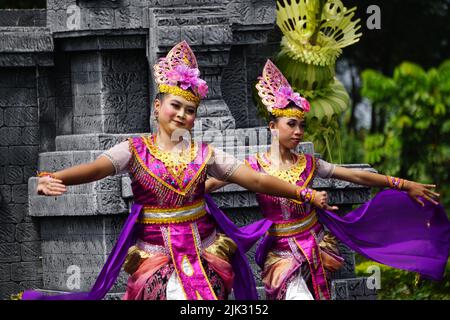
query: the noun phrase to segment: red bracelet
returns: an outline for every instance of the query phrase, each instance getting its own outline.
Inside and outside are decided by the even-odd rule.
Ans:
[[[48,177],[46,176],[53,178],[55,178],[55,176],[53,175],[54,174],[49,172],[43,171],[42,172],[38,172],[37,177]]]

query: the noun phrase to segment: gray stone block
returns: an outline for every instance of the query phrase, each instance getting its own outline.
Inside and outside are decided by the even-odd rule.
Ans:
[[[10,243],[14,241],[15,227],[15,225],[13,224],[0,224],[0,242],[3,243]]]
[[[28,26],[32,27],[35,26],[40,26],[44,27],[45,23],[46,17],[45,18],[46,13],[45,9],[2,9],[0,12],[0,26],[21,26],[19,27]]]
[[[19,285],[20,291],[29,290],[35,290],[43,287],[42,276],[41,278],[40,274],[36,280],[32,280],[24,281],[20,282]]]
[[[111,118],[107,119],[103,116],[84,116],[82,117],[74,116],[73,121],[73,129],[74,133],[80,134],[85,133],[92,133],[96,132],[100,133],[105,132],[104,127],[106,126],[111,129],[115,128],[117,125],[117,118]]]
[[[18,294],[20,291],[20,286],[16,283],[12,281],[7,281],[5,282],[0,282],[0,299],[5,300],[9,300],[12,294]]]
[[[9,264],[0,264],[0,287],[3,282],[8,281],[10,280],[11,272],[11,265]]]
[[[98,193],[97,195],[98,207],[97,212],[100,214],[107,214],[128,213],[128,208],[126,203],[119,193]]]
[[[26,204],[11,204],[13,203],[8,204],[3,202],[0,202],[0,223],[20,223],[24,218],[27,212],[28,208]]]
[[[203,44],[210,45],[212,45],[231,44],[232,40],[232,34],[231,30],[229,26],[221,25],[206,25],[208,26],[203,26]]]
[[[39,27],[1,27],[2,32],[2,36],[0,39],[0,51],[3,52],[17,53],[32,52],[49,52],[53,51],[53,43],[51,35],[47,28]]]
[[[42,264],[39,262],[22,262],[18,263],[13,263],[11,267],[12,268],[11,273],[11,280],[16,281],[20,281],[33,280],[37,279],[41,276],[42,272]]]
[[[37,164],[29,166],[23,166],[23,181],[26,182],[28,181],[30,177],[32,177],[36,176],[37,172]]]
[[[19,185],[13,185],[12,188],[12,201],[15,203],[27,203],[28,197],[28,185],[26,184],[21,184]]]
[[[89,21],[87,26],[91,29],[109,29],[113,27],[114,23],[114,10],[109,8],[93,8],[92,10],[86,11],[82,10],[84,14],[88,14],[88,21]]]
[[[47,10],[66,10],[68,6],[76,4],[76,0],[47,0]]]
[[[31,107],[22,108],[16,107],[18,108],[9,108],[5,109],[5,124],[12,127],[21,126],[34,126],[38,124],[38,111],[37,107],[29,106]]]
[[[29,196],[29,212],[30,216],[38,217],[59,216],[74,216],[93,215],[97,214],[97,202],[95,197],[90,194],[67,194],[56,197],[36,196]]]
[[[333,280],[331,284],[331,299],[334,300],[348,300],[349,298],[348,286],[346,281],[344,280]]]
[[[32,127],[28,127],[22,128],[22,135],[21,133],[22,140],[22,144],[27,145],[39,145],[39,137],[40,139],[39,132],[39,128],[38,126],[34,126]]]
[[[0,165],[8,165],[9,163],[8,151],[8,147],[0,147]]]
[[[21,260],[20,255],[20,248],[19,244],[15,243],[0,243],[0,263],[15,262],[16,262]]]
[[[96,182],[95,186],[95,190],[98,192],[104,193],[108,192],[115,193],[120,193],[121,185],[121,180],[119,176],[110,176]]]
[[[10,203],[12,198],[11,191],[11,186],[7,185],[1,185],[0,188],[0,202],[4,204],[9,203]]]
[[[69,107],[71,108],[60,108],[56,109],[57,120],[56,127],[56,133],[59,135],[67,134],[71,134],[73,130],[73,108]]]
[[[100,94],[92,94],[88,95],[76,95],[74,98],[74,108],[73,115],[77,117],[94,116],[103,114],[101,108],[102,102],[102,98]]]
[[[126,95],[122,94],[112,94],[110,95],[102,95],[101,97],[101,101],[99,105],[101,105],[101,110],[102,114],[115,114],[122,113],[126,112],[127,107],[126,100]]]
[[[25,242],[21,243],[21,255],[22,261],[28,262],[35,261],[40,261],[41,253],[41,242],[39,241],[32,241],[30,242]]]
[[[33,106],[37,106],[37,101],[36,90],[33,88],[20,88],[0,88],[0,106],[5,107],[18,107]]]
[[[181,41],[181,28],[176,26],[171,26],[169,27],[161,27],[157,28],[157,41],[157,45],[161,47],[166,46],[171,46]]]
[[[23,242],[36,241],[40,240],[40,237],[38,227],[33,223],[21,223],[17,225],[16,230],[15,239],[19,242]]]
[[[56,98],[54,97],[47,97],[41,98],[41,96],[38,100],[39,114],[40,122],[54,122],[56,119],[56,111],[55,107],[56,105]]]
[[[134,28],[143,27],[144,21],[144,15],[143,13],[145,9],[140,7],[134,6],[126,6],[128,7],[123,7],[114,11],[114,17],[115,19],[114,24],[115,28]]]
[[[0,128],[0,145],[4,146],[21,145],[21,140],[22,142],[21,135],[21,128],[19,127],[4,127]]]
[[[40,152],[46,152],[50,151],[54,149],[54,138],[56,133],[55,130],[55,123],[51,122],[45,122],[47,123],[42,122],[41,124],[40,122],[39,133],[40,138],[39,141],[39,148]]]
[[[181,38],[186,40],[189,44],[194,45],[201,45],[203,42],[203,33],[202,28],[199,24],[199,26],[185,26],[185,27],[181,29]]]

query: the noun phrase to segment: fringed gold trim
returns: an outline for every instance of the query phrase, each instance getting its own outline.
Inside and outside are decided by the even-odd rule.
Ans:
[[[276,169],[272,167],[272,163],[264,161],[261,156],[257,152],[256,157],[257,161],[262,168],[270,175],[278,178],[289,183],[294,184],[300,179],[301,175],[305,169],[307,161],[305,155],[301,154],[298,155],[298,158],[294,164],[290,168],[284,169]]]
[[[192,192],[198,184],[205,180],[206,176],[206,170],[204,170],[211,156],[212,151],[208,144],[207,155],[202,164],[194,176],[184,189],[178,190],[159,177],[148,168],[139,155],[131,138],[130,139],[130,143],[133,159],[130,166],[130,170],[136,180],[138,180],[140,184],[146,188],[151,190],[161,197],[167,196],[167,192],[170,190],[177,194],[175,201],[177,203],[181,202],[184,198]],[[203,152],[202,148],[199,148],[200,152]],[[168,189],[161,188],[161,185]],[[155,183],[159,181],[159,184]]]
[[[183,154],[175,159],[174,160],[171,152],[165,152],[159,149],[155,144],[152,138],[153,137],[142,137],[143,142],[146,146],[152,156],[163,163],[166,169],[175,180],[177,181],[179,188],[183,188],[183,178],[185,175],[187,166],[198,157],[198,144],[192,141],[190,143],[188,156],[185,156],[187,152],[183,152]]]

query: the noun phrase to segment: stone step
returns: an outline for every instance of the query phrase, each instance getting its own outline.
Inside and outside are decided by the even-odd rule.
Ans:
[[[333,280],[331,283],[331,300],[377,300],[377,293],[376,289],[371,289],[369,283],[368,278],[364,277],[356,278]],[[120,300],[126,292],[110,292],[104,298],[104,300]],[[47,290],[37,289],[37,291],[51,295],[68,293],[67,291]],[[266,297],[264,287],[258,285],[257,289],[259,300],[265,300]],[[228,300],[235,300],[233,291],[228,298]]]
[[[270,144],[271,138],[268,130],[264,127],[256,127],[254,128],[245,128],[218,130],[214,129],[201,130],[197,128],[192,131],[193,138],[197,141],[206,143],[210,143],[217,147],[224,148],[238,146],[266,146]],[[131,137],[143,135],[148,135],[149,133],[110,134],[107,133],[94,133],[90,134],[82,134],[57,136],[55,140],[56,146],[56,151],[85,150],[105,150]],[[314,148],[312,142],[303,142],[299,144],[304,153],[314,154]]]
[[[84,150],[78,151],[60,151],[40,153],[38,161],[38,171],[48,171],[52,172],[60,170],[65,169],[72,166],[90,162],[94,161],[102,152],[102,150]]]
[[[331,281],[331,288],[332,300],[376,300],[377,296],[377,291],[373,286],[371,279],[364,277],[357,277],[359,278],[340,279]]]
[[[90,183],[67,187],[67,192],[60,196],[54,197],[39,195],[36,192],[38,178],[34,177],[30,178],[28,182],[28,193],[29,215],[35,217],[64,216],[81,216],[104,215],[115,215],[129,212],[129,206],[126,199],[122,195],[121,187],[122,183],[122,176],[118,175]]]

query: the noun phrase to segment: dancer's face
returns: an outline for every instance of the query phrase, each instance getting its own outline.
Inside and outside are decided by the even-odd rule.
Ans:
[[[305,120],[301,118],[295,117],[280,117],[275,120],[269,123],[269,127],[273,134],[278,134],[279,142],[282,147],[289,149],[295,149],[298,145],[303,139],[304,135],[305,124]]]
[[[180,96],[169,94],[165,94],[162,100],[156,99],[154,104],[155,110],[158,116],[158,122],[160,129],[164,130],[170,135],[176,130],[182,129],[190,131],[193,128],[198,106],[193,102],[187,100]]]

